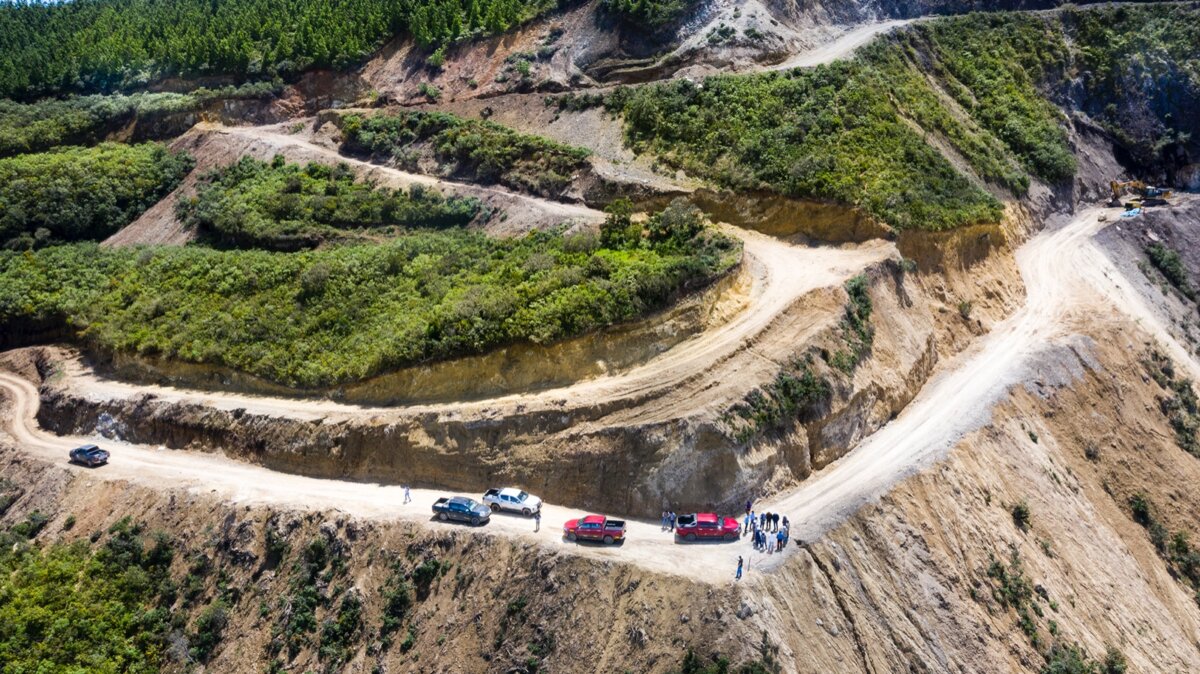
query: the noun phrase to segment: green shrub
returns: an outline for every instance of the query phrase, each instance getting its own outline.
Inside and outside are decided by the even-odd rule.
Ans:
[[[1160,243],[1155,242],[1147,245],[1145,251],[1152,265],[1182,294],[1190,299],[1196,299],[1196,292],[1190,281],[1178,252]]]
[[[840,327],[847,349],[838,352],[833,355],[831,362],[836,368],[848,374],[868,355],[873,342],[874,328],[870,321],[872,303],[869,294],[869,281],[863,273],[850,279],[845,285],[849,299]]]
[[[280,156],[270,164],[245,156],[233,164],[203,175],[195,199],[179,201],[178,214],[183,224],[197,229],[213,241],[224,245],[290,250],[315,246],[326,240],[364,236],[364,232],[389,227],[422,227],[441,228],[467,225],[480,210],[480,203],[473,198],[443,197],[435,191],[416,184],[406,191],[381,188],[367,182],[356,182],[350,169],[344,164],[335,166],[313,163],[302,166],[283,162]]]
[[[37,536],[49,521],[49,517],[34,509],[23,521],[16,524],[11,529],[12,533],[23,539],[31,539]]]
[[[572,176],[587,166],[588,150],[561,144],[541,137],[521,133],[491,122],[466,119],[441,112],[403,111],[393,114],[347,115],[343,121],[344,149],[352,152],[365,153],[385,161],[404,157],[420,147],[427,146],[450,173],[472,182],[502,184],[513,189],[557,198],[569,187]]]
[[[195,631],[190,640],[191,646],[189,653],[192,658],[205,663],[221,640],[223,631],[228,623],[227,609],[223,602],[217,601],[201,611],[195,623]]]
[[[170,542],[162,536],[147,555],[140,539],[126,528],[100,550],[93,553],[85,542],[52,545],[43,549],[27,545],[14,546],[10,540],[0,541],[0,658],[8,672],[104,671],[157,672],[166,649],[171,617],[161,594],[167,569],[162,560],[171,558]]]
[[[737,243],[707,228],[684,247],[673,240],[624,250],[602,248],[557,230],[508,239],[491,238],[478,231],[454,230],[413,233],[380,245],[340,247],[296,253],[212,250],[204,248],[102,249],[89,245],[51,247],[26,254],[0,252],[0,329],[16,329],[36,321],[66,321],[83,339],[105,349],[229,367],[290,386],[317,387],[351,382],[420,362],[482,352],[512,342],[549,343],[636,318],[725,273],[738,261]]]
[[[334,619],[326,621],[322,627],[319,651],[319,656],[328,671],[334,671],[349,658],[351,647],[360,639],[362,628],[362,601],[356,594],[350,593],[344,596]]]
[[[1012,519],[1016,527],[1023,532],[1028,531],[1030,525],[1031,513],[1028,505],[1025,501],[1021,501],[1013,506],[1011,510]]]
[[[189,155],[172,153],[160,144],[151,143],[134,146],[106,143],[94,148],[66,148],[56,151],[0,159],[0,244],[9,248],[28,248],[64,242],[103,239],[119,230],[176,187],[194,164]]]
[[[734,405],[722,418],[725,425],[731,429],[737,442],[747,442],[765,433],[789,430],[792,425],[810,416],[818,406],[826,402],[831,394],[830,384],[813,373],[809,362],[795,360],[779,372],[770,384],[752,391],[740,402]]]

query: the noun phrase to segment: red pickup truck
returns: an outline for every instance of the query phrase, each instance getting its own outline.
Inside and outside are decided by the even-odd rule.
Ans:
[[[589,515],[582,518],[570,520],[564,524],[564,536],[571,541],[596,541],[608,544],[620,543],[624,541],[626,530],[626,521],[610,519],[601,515]]]
[[[694,541],[700,539],[721,539],[730,541],[739,539],[740,527],[736,519],[731,517],[722,518],[713,513],[699,513],[688,515],[682,515],[677,518],[675,534],[679,538],[689,541]]]

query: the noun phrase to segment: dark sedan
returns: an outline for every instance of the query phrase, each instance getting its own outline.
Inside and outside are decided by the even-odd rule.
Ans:
[[[92,467],[96,467],[107,463],[110,456],[108,452],[93,444],[89,444],[74,449],[70,451],[70,462]]]

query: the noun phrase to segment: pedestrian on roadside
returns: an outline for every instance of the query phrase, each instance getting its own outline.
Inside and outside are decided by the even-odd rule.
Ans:
[[[540,508],[535,510],[533,515],[535,523],[535,533],[540,531],[541,513]]]
[[[665,531],[667,528],[668,515],[667,511],[662,511],[660,519],[661,531]]]
[[[410,486],[406,484],[403,488],[403,503],[406,504],[410,503],[412,500]]]
[[[769,516],[768,512],[765,511],[760,514],[759,529],[765,529],[767,525],[767,520]]]
[[[787,516],[783,516],[782,519],[782,524],[785,529],[786,529],[790,528],[790,524],[788,519]]]
[[[783,531],[779,531],[776,535],[776,552],[782,552],[784,544],[785,535]]]
[[[772,524],[773,530],[778,531],[780,522],[780,515],[777,513],[772,513]]]
[[[752,501],[748,499],[746,502],[745,509],[747,514],[751,514],[752,510]]]
[[[675,528],[677,517],[676,513],[672,510],[669,514],[669,530],[673,532]]]
[[[753,512],[749,512],[744,516],[743,529],[743,535],[750,533],[753,517]]]
[[[743,558],[739,555],[738,560],[735,580],[740,580],[742,576],[743,570]]]

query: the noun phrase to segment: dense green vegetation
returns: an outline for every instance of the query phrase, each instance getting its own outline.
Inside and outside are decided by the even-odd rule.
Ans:
[[[588,149],[564,145],[538,136],[520,133],[492,122],[465,119],[443,112],[402,111],[395,114],[347,115],[343,121],[344,148],[352,152],[363,152],[412,167],[422,147],[428,147],[436,159],[453,174],[473,182],[503,184],[511,188],[546,196],[559,196],[569,187],[571,177],[587,166]]]
[[[698,83],[682,80],[609,94],[604,104],[625,117],[627,138],[635,150],[655,152],[667,164],[733,189],[767,189],[792,197],[834,200],[856,206],[897,228],[942,229],[998,219],[1001,205],[980,187],[976,178],[1021,196],[1029,189],[1031,177],[1059,185],[1074,176],[1076,165],[1066,130],[1067,119],[1053,101],[1081,109],[1111,130],[1143,165],[1153,170],[1185,160],[1200,134],[1200,123],[1190,109],[1200,103],[1200,14],[1193,6],[1173,5],[1069,10],[1058,14],[986,13],[923,22],[871,43],[852,59],[810,69],[745,76],[715,76]],[[596,97],[559,96],[546,101],[568,110],[597,104]]]
[[[203,176],[196,198],[180,201],[177,209],[181,221],[219,243],[239,247],[258,247],[289,250],[315,246],[326,240],[352,238],[360,231],[388,227],[420,227],[439,228],[467,225],[481,209],[477,200],[457,197],[444,198],[435,191],[415,185],[407,191],[380,188],[368,183],[356,182],[349,167],[310,163],[304,167],[287,163],[278,154],[270,164],[246,156],[233,164],[213,171]]]
[[[133,146],[107,143],[93,148],[68,148],[40,154],[21,155],[0,160],[0,244],[7,248],[27,248],[62,242],[103,239],[123,227],[177,186],[194,164],[187,154],[174,154],[159,144],[151,143]]]
[[[1098,120],[1123,143],[1136,161],[1147,167],[1178,161],[1177,146],[1188,145],[1194,154],[1200,141],[1200,116],[1195,114],[1195,107],[1200,100],[1200,52],[1195,48],[1200,42],[1200,13],[1195,5],[1161,3],[1156,5],[1074,9],[1064,12],[1064,23],[1072,40],[1085,46],[1076,53],[1077,68],[1089,74],[1079,81],[1082,107],[1091,117]]]
[[[211,101],[222,100],[268,98],[278,92],[283,84],[277,81],[209,89],[197,89],[187,94],[171,93],[146,93],[80,96],[61,99],[44,99],[30,104],[0,99],[0,156],[29,152],[43,151],[59,145],[81,145],[98,143],[108,134],[134,118],[159,118],[178,113],[195,111]]]
[[[174,594],[168,573],[173,554],[171,541],[165,536],[144,536],[140,528],[123,519],[109,530],[107,542],[94,551],[84,542],[37,547],[24,541],[21,533],[0,534],[0,662],[5,672],[112,672],[157,673],[167,644]]]
[[[689,7],[694,4],[697,0],[604,0],[603,7],[630,25],[653,30],[661,28],[679,19]]]
[[[635,149],[657,152],[665,162],[733,189],[770,189],[789,196],[836,200],[857,206],[898,228],[944,229],[966,224],[998,220],[1002,211],[999,202],[956,171],[944,157],[903,121],[889,92],[893,78],[865,58],[804,70],[748,76],[714,76],[699,85],[685,79],[635,89],[622,105],[628,137]],[[869,51],[876,53],[887,48],[878,46]]]
[[[952,165],[930,141],[930,135],[949,145],[977,177],[1021,195],[1027,191],[1032,176],[1054,184],[1071,178],[1076,168],[1066,134],[1064,116],[1049,98],[1063,90],[1076,58],[1103,70],[1111,56],[1104,34],[1090,31],[1087,45],[1072,47],[1060,19],[1044,16],[1004,13],[972,15],[926,22],[868,45],[852,60],[785,73],[710,77],[699,85],[685,80],[617,92],[605,104],[625,116],[628,139],[635,149],[657,152],[666,163],[735,189],[766,188],[790,196],[841,201],[856,206],[898,228],[941,229],[999,218],[1000,204]],[[1183,64],[1196,56],[1186,51],[1195,41],[1190,28],[1169,34],[1172,63]]]
[[[738,257],[737,243],[702,226],[695,212],[678,205],[670,215],[653,219],[644,238],[623,248],[603,248],[595,235],[536,232],[520,238],[496,239],[474,231],[456,230],[414,233],[380,245],[342,247],[296,253],[179,248],[110,250],[84,245],[45,248],[30,254],[0,253],[0,326],[16,326],[28,321],[67,320],[87,340],[101,348],[231,367],[290,386],[322,386],[358,380],[412,363],[484,351],[514,341],[550,342],[634,318],[727,271]]]
[[[920,50],[932,56],[939,85],[973,120],[1000,140],[1031,174],[1053,183],[1071,178],[1077,168],[1067,140],[1062,112],[1041,93],[1065,72],[1070,57],[1068,45],[1055,19],[1011,13],[981,14],[917,25],[902,41],[907,48]]]
[[[267,79],[317,68],[343,68],[364,60],[394,34],[409,33],[422,45],[440,44],[481,32],[501,32],[555,5],[549,0],[260,0],[215,3],[204,0],[77,0],[60,3],[5,2],[0,10],[0,97],[27,97],[60,92],[101,92],[130,89],[173,76],[225,75],[240,79]]]

